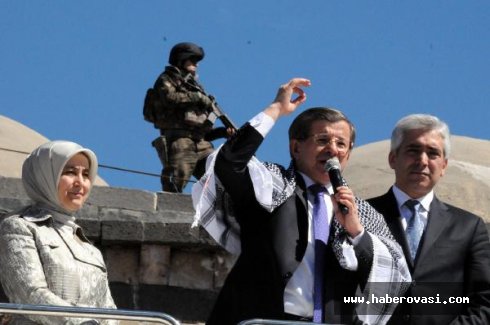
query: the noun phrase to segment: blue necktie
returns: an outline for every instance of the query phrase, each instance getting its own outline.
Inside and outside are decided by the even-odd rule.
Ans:
[[[316,184],[309,187],[310,191],[314,194],[313,217],[313,221],[314,237],[315,241],[314,245],[315,249],[314,276],[313,305],[313,323],[323,323],[324,305],[324,284],[325,258],[329,232],[328,216],[324,196],[326,189],[325,187],[318,184]]]
[[[418,208],[420,204],[418,200],[409,200],[404,203],[411,211],[411,216],[407,220],[407,225],[406,232],[411,254],[412,260],[415,260],[420,240],[423,233],[424,227],[421,217],[418,211]]]

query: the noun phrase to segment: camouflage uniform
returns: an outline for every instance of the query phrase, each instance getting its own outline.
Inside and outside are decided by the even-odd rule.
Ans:
[[[162,190],[170,192],[182,192],[192,175],[199,179],[204,173],[206,157],[214,150],[211,141],[217,138],[226,136],[226,130],[222,128],[213,129],[213,122],[208,118],[212,110],[213,102],[191,73],[172,65],[166,67],[164,72],[156,80],[154,87],[157,91],[161,107],[158,111],[154,124],[160,131],[161,135],[152,142],[164,167],[161,174]]]

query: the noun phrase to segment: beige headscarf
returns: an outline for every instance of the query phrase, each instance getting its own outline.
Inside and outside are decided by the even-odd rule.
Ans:
[[[88,157],[90,165],[89,179],[94,182],[97,174],[98,164],[96,156],[92,151],[73,142],[65,141],[51,141],[42,145],[33,151],[26,159],[23,164],[22,171],[22,179],[24,187],[29,197],[38,205],[66,214],[73,214],[61,207],[58,197],[58,185],[62,171],[66,163],[75,155],[79,153],[83,153]]]

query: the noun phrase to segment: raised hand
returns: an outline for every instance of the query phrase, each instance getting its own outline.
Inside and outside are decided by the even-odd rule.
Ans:
[[[296,110],[298,106],[305,102],[306,98],[306,94],[302,88],[303,87],[307,87],[311,85],[310,80],[303,78],[292,78],[288,83],[281,85],[272,104],[263,111],[275,120],[276,120],[281,116],[290,114]],[[294,99],[293,96],[296,94],[297,95]]]

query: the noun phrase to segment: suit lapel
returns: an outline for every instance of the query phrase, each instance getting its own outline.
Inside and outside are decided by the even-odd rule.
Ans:
[[[297,213],[296,211],[297,221],[298,236],[299,240],[296,245],[296,260],[301,261],[303,257],[306,250],[308,239],[308,209],[307,194],[304,183],[303,178],[297,175],[297,179],[298,185],[295,189],[296,197],[300,203],[296,205]]]
[[[413,269],[414,263],[411,257],[410,250],[405,230],[404,230],[397,202],[391,189],[387,194],[387,210],[385,215],[387,223],[389,228],[396,240],[401,246],[408,264],[411,269]]]
[[[297,185],[294,195],[289,198],[277,209],[272,214],[270,224],[273,245],[281,273],[285,276],[287,274],[291,275],[303,259],[308,243],[308,216],[307,211],[308,207],[304,189]],[[286,237],[291,240],[285,240]]]
[[[435,197],[434,198],[430,206],[430,209],[428,217],[428,223],[421,240],[421,246],[417,257],[417,261],[422,260],[426,256],[433,245],[443,232],[449,219],[450,219],[449,215],[445,212],[447,209],[445,205]]]
[[[90,252],[83,247],[73,239],[72,235],[68,234],[63,231],[56,229],[56,230],[72,253],[74,258],[82,262],[94,265],[103,269],[105,269],[105,266],[102,260],[102,257],[94,251],[90,251]]]
[[[304,209],[307,211],[308,209],[307,197],[307,193],[305,189],[303,188],[305,187],[304,182],[301,177],[301,183],[298,179],[298,184],[295,189],[295,192],[298,198],[302,204]]]

